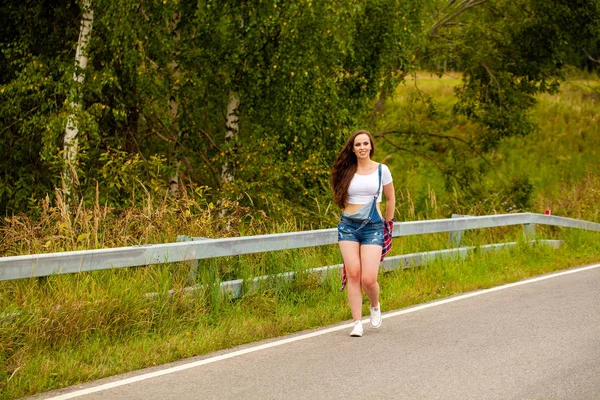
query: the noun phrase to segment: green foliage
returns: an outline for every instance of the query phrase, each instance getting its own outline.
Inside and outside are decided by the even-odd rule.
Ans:
[[[345,88],[347,97],[360,101],[365,97],[372,99],[379,97],[383,99],[392,94],[397,86],[414,66],[413,62],[416,49],[423,43],[424,19],[423,1],[376,0],[366,1],[362,11],[352,32],[353,38],[352,48],[344,63],[345,75],[341,83]]]
[[[451,120],[446,119],[446,110],[422,93],[415,93],[403,122],[392,130],[407,139],[400,149],[425,156],[445,173],[448,191],[458,187],[474,199],[497,189],[478,179],[490,164],[480,159],[511,137],[525,137],[538,128],[531,118],[536,94],[557,91],[565,62],[584,50],[593,57],[597,55],[600,7],[597,0],[565,1],[524,0],[516,2],[503,0],[444,2],[408,0],[296,1],[168,1],[94,0],[94,20],[87,52],[89,62],[85,71],[74,71],[74,57],[82,12],[80,3],[45,0],[35,4],[10,0],[4,7],[0,22],[0,108],[1,150],[9,156],[0,161],[0,208],[4,214],[25,211],[61,185],[63,135],[68,116],[74,115],[79,131],[79,155],[74,167],[77,186],[73,191],[87,204],[94,203],[98,184],[103,200],[119,208],[127,205],[133,185],[166,189],[175,175],[184,184],[210,187],[215,201],[223,197],[276,213],[275,203],[296,204],[309,217],[317,205],[329,202],[328,170],[343,141],[356,127],[364,127],[379,116],[383,102],[418,65],[444,72],[444,65],[463,71]],[[226,109],[232,98],[240,100],[235,115],[240,128],[232,138],[226,138]],[[474,121],[480,129],[465,136],[455,134],[454,128],[467,121]],[[83,72],[85,79],[81,89],[73,82],[73,72]],[[224,165],[235,177],[232,183],[222,178]],[[82,108],[72,106],[73,92]]]
[[[463,73],[463,84],[456,89],[457,101],[454,111],[480,124],[481,129],[471,142],[485,153],[495,148],[503,138],[513,136],[526,136],[535,130],[536,126],[530,119],[530,111],[535,102],[534,96],[539,93],[555,93],[564,77],[562,69],[566,52],[573,48],[579,48],[584,41],[600,37],[600,3],[596,0],[574,2],[565,0],[545,1],[515,1],[494,0],[475,5],[474,2],[463,2],[443,10],[432,32],[429,50],[434,54],[434,59],[443,60],[457,66]]]
[[[442,174],[446,191],[455,194],[458,204],[472,205],[486,201],[499,207],[510,203],[511,210],[524,208],[531,204],[532,189],[527,177],[532,171],[513,177],[489,178],[490,171],[495,171],[495,152],[502,143],[510,138],[524,138],[539,130],[539,126],[533,117],[537,95],[544,93],[556,94],[565,76],[565,61],[569,52],[584,50],[600,38],[600,3],[596,0],[575,2],[563,0],[548,2],[529,0],[517,1],[491,0],[438,3],[431,15],[432,26],[428,33],[427,40],[417,52],[421,65],[429,67],[441,76],[450,68],[461,70],[461,84],[454,87],[455,100],[451,104],[451,109],[441,106],[425,92],[417,89],[409,95],[402,109],[404,115],[393,125],[387,124],[379,135],[396,149],[422,157],[433,164]],[[489,201],[492,197],[500,201]]]
[[[77,40],[77,29],[72,22],[77,21],[78,9],[73,3],[47,0],[33,3],[9,0],[3,3],[0,22],[0,153],[4,155],[0,160],[0,213],[4,215],[16,210],[25,210],[31,198],[42,198],[48,191],[59,183],[60,169],[54,161],[66,121],[63,109],[68,89],[68,77],[72,75],[73,56],[71,52]]]
[[[455,102],[454,87],[463,83],[459,74],[448,74],[441,78],[424,72],[417,74],[404,85],[398,88],[396,96],[385,104],[376,122],[380,151],[387,155],[384,159],[393,170],[398,202],[398,220],[445,217],[453,213],[478,214],[502,213],[520,211],[542,212],[547,208],[560,215],[592,220],[597,220],[598,211],[594,200],[596,185],[592,171],[598,170],[599,127],[597,123],[599,97],[597,93],[599,81],[596,75],[570,71],[571,76],[561,87],[559,93],[536,95],[536,106],[531,110],[532,120],[539,124],[539,129],[525,137],[512,137],[504,139],[497,148],[487,153],[482,153],[469,140],[477,134],[479,128],[476,123],[452,112]],[[437,210],[430,207],[437,202]]]
[[[512,199],[513,205],[509,207],[511,207],[517,211],[526,210],[530,208],[533,198],[532,198],[534,187],[530,180],[528,176],[522,175],[513,178],[508,189],[508,196],[511,201]]]
[[[74,167],[80,194],[85,202],[92,202],[96,184],[122,192],[106,194],[111,204],[123,206],[128,190],[118,176],[104,173],[111,148],[126,152],[118,156],[149,171],[152,157],[164,159],[164,185],[171,174],[230,194],[230,188],[221,188],[221,165],[234,166],[235,180],[232,196],[244,202],[249,197],[268,197],[277,192],[282,197],[308,206],[310,196],[328,193],[326,171],[344,139],[359,122],[371,99],[389,94],[406,73],[422,25],[419,2],[391,0],[265,2],[259,1],[234,2],[120,1],[93,1],[94,19],[88,49],[89,63],[86,69],[80,109],[73,109],[65,101],[73,86],[73,55],[80,15],[77,3],[66,8],[45,6],[55,10],[53,15],[40,5],[33,14],[29,4],[10,3],[6,17],[8,27],[2,31],[3,54],[15,67],[2,69],[3,95],[18,103],[6,103],[1,114],[13,137],[23,136],[26,116],[47,98],[55,98],[50,109],[39,109],[40,118],[30,120],[32,133],[22,142],[40,147],[31,149],[29,159],[43,160],[43,166],[24,159],[25,150],[17,147],[13,164],[31,170],[26,174],[13,167],[6,169],[0,202],[7,211],[27,210],[27,198],[40,198],[57,188],[63,165],[60,148],[66,117],[75,111],[79,132],[79,157]],[[233,140],[226,140],[224,114],[231,96],[239,98],[239,131]],[[47,78],[34,69],[22,65],[50,65],[50,61],[28,51],[31,47],[60,57],[52,60],[52,87],[37,89],[35,84]],[[31,35],[39,26],[50,33],[50,40],[39,46],[39,36]],[[61,26],[69,26],[68,35],[58,35]],[[32,177],[33,171],[44,171],[44,177]],[[279,174],[263,174],[267,170],[283,171]],[[22,181],[11,182],[17,175]],[[3,139],[4,147],[12,142]],[[29,75],[16,75],[21,70]]]
[[[356,108],[349,108],[350,103],[341,96],[336,82],[340,74],[340,60],[349,44],[342,30],[352,14],[338,3],[315,3],[308,1],[289,3],[246,2],[239,5],[225,5],[216,7],[209,2],[198,13],[194,25],[204,45],[188,55],[181,64],[194,68],[192,74],[207,87],[207,96],[214,100],[208,103],[202,98],[192,108],[194,113],[218,114],[209,109],[215,104],[224,104],[234,92],[239,99],[240,132],[232,143],[223,143],[225,129],[221,120],[205,129],[213,145],[206,150],[212,155],[211,162],[218,165],[228,161],[235,165],[235,187],[223,189],[265,197],[277,191],[282,196],[298,200],[297,195],[318,186],[319,176],[294,176],[293,169],[304,169],[314,160],[327,166],[344,135],[355,121]],[[213,181],[219,182],[218,169],[213,172]],[[290,179],[282,181],[287,171]],[[214,76],[222,76],[223,80],[215,80]]]

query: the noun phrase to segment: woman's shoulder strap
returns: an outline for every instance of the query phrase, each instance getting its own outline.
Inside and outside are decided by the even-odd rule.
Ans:
[[[379,163],[378,166],[378,189],[376,197],[378,197],[382,187],[382,165],[384,164]]]

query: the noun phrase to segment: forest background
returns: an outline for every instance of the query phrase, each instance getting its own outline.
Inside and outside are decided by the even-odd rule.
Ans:
[[[329,182],[331,163],[349,134],[364,127],[376,135],[376,159],[391,166],[397,194],[396,221],[447,217],[454,213],[477,215],[551,209],[554,214],[600,222],[600,130],[598,107],[600,100],[600,0],[396,0],[298,1],[51,0],[29,1],[5,0],[0,13],[0,154],[0,256],[173,242],[178,235],[224,237],[335,227],[340,211],[333,206]],[[209,289],[190,298],[168,293],[189,284],[189,266],[161,266],[0,283],[0,397],[13,398],[302,329],[348,319],[345,302],[333,281],[323,286],[306,277],[284,287],[230,302],[205,284],[338,263],[340,254],[334,248],[206,261],[198,278]],[[529,264],[508,276],[506,257],[499,263],[477,261],[473,271],[438,268],[400,277],[398,286],[414,284],[414,293],[397,295],[391,278],[386,278],[384,305],[395,308],[546,271]],[[523,257],[544,261],[551,270],[598,258],[598,238],[573,238],[554,264],[540,248]],[[397,253],[444,247],[446,238],[404,238],[394,246]],[[515,233],[506,229],[483,241],[504,241]],[[148,291],[160,294],[152,303],[143,296]],[[548,229],[547,237],[560,234]]]
[[[38,219],[43,211],[60,200],[70,212],[97,204],[110,208],[118,219],[119,210],[144,205],[149,197],[161,202],[188,196],[226,211],[265,215],[276,221],[294,218],[299,228],[322,221],[330,226],[338,210],[321,211],[330,208],[329,170],[335,155],[351,132],[358,128],[372,129],[400,180],[412,164],[423,161],[436,170],[435,190],[457,213],[496,199],[484,212],[509,211],[502,204],[527,210],[536,191],[528,170],[505,174],[495,151],[506,138],[526,136],[540,128],[531,115],[538,93],[557,93],[570,65],[578,70],[597,71],[600,54],[600,2],[596,0],[566,1],[416,1],[408,0],[187,2],[183,1],[61,1],[50,0],[34,2],[4,1],[0,25],[0,153],[0,209],[5,217],[19,215]],[[451,107],[444,109],[417,85],[406,95],[407,102],[395,110],[396,120],[382,124],[384,102],[419,71],[429,71],[440,76],[449,71],[460,72]],[[426,181],[412,195],[422,199],[428,192]]]

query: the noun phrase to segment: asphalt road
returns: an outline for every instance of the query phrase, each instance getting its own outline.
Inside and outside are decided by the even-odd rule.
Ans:
[[[349,338],[350,327],[347,323],[236,348],[226,351],[45,394],[35,398],[122,399],[328,399],[335,398],[412,399],[600,399],[600,264],[484,291],[470,293],[402,310],[387,312],[380,330],[366,329],[363,338]]]

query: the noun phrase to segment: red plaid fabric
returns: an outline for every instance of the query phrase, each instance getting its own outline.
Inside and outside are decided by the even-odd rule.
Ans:
[[[384,257],[388,254],[392,247],[392,240],[393,226],[394,222],[393,219],[384,223],[384,241],[382,249],[382,253],[380,261],[383,261]],[[341,288],[342,293],[347,285],[347,274],[346,269],[344,264],[343,266]]]

